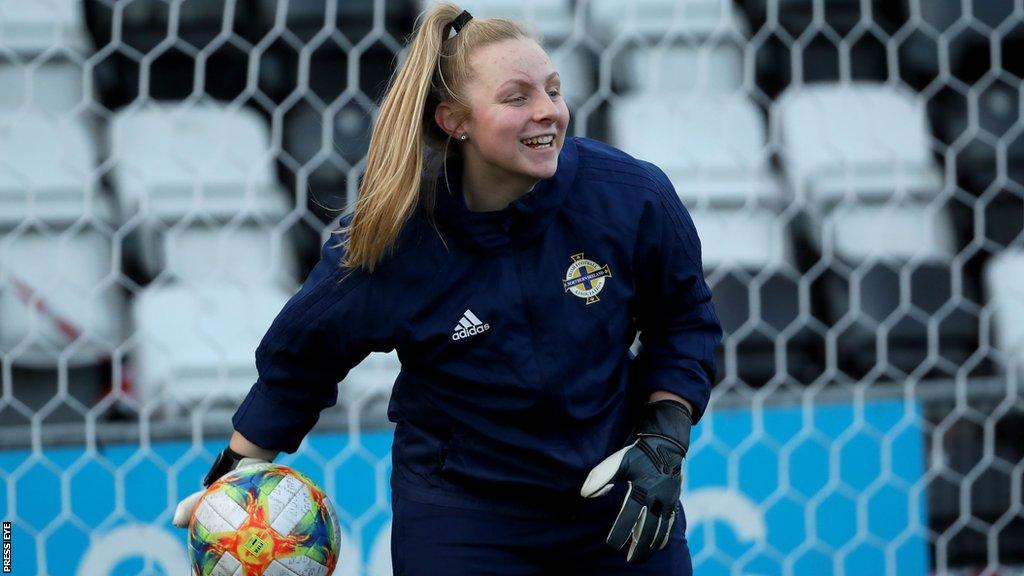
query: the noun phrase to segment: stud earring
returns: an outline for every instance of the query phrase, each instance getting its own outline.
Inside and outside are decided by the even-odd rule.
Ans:
[[[464,141],[468,139],[468,135],[467,134],[463,134],[460,136],[460,140]]]

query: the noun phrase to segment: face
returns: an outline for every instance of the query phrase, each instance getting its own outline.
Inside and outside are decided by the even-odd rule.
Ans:
[[[490,180],[520,180],[528,186],[537,180],[554,176],[557,166],[559,153],[562,148],[569,120],[569,112],[561,94],[560,78],[545,51],[531,39],[514,39],[491,44],[477,51],[470,60],[474,73],[467,90],[472,111],[459,132],[468,133],[469,139],[462,143],[466,164],[474,164],[473,169]],[[543,137],[541,145],[532,139]]]

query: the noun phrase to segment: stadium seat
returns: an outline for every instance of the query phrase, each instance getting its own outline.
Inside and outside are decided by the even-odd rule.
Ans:
[[[95,173],[96,147],[83,123],[76,118],[57,118],[36,108],[0,113],[0,229],[15,227],[26,222],[41,222],[49,225],[64,226],[81,219],[95,218],[110,223],[113,216],[113,209],[101,191]]]
[[[827,294],[829,308],[837,321],[856,321],[850,328],[839,330],[840,350],[861,351],[848,355],[848,367],[858,373],[869,371],[878,361],[876,354],[862,351],[875,350],[878,338],[884,338],[887,363],[909,373],[931,361],[940,362],[934,368],[949,374],[976,347],[977,319],[961,305],[952,306],[951,302],[976,299],[972,286],[961,287],[962,294],[956,294],[955,273],[950,261],[956,249],[952,223],[946,210],[929,211],[917,204],[891,205],[844,205],[829,214],[821,234],[829,236],[822,245],[833,247],[836,261]],[[938,356],[929,358],[929,321],[937,326]]]
[[[64,113],[70,111],[83,104],[83,73],[81,65],[65,60],[43,62],[41,65],[26,65],[10,62],[0,63],[0,86],[5,87],[0,92],[0,113],[11,110],[35,108],[55,113]]]
[[[704,269],[725,335],[723,346],[719,351],[719,377],[736,378],[749,385],[759,386],[773,379],[809,381],[816,364],[812,350],[813,341],[805,330],[794,331],[800,315],[798,276],[789,229],[777,211],[766,208],[722,207],[689,209],[701,242]],[[785,331],[789,367],[777,365],[775,343]],[[731,353],[738,355],[735,361],[725,362]]]
[[[794,264],[792,247],[776,212],[765,209],[723,208],[696,208],[689,211],[701,239],[703,261],[706,268],[741,268],[745,269],[782,268]]]
[[[288,286],[299,274],[295,248],[289,237],[268,227],[244,223],[238,226],[192,226],[170,229],[162,236],[164,247],[159,255],[163,258],[158,267],[176,280],[190,285],[236,283],[243,284],[273,283]]]
[[[592,0],[589,4],[590,25],[595,36],[610,45],[627,40],[613,52],[612,81],[617,90],[642,92],[647,91],[669,93],[698,91],[725,92],[738,91],[743,81],[743,49],[748,32],[747,25],[740,12],[734,10],[730,1],[717,0],[681,1],[664,1],[642,0],[635,2],[623,2],[619,0]]]
[[[781,199],[780,188],[769,167],[765,126],[761,114],[754,103],[741,94],[723,96],[639,94],[616,99],[608,116],[613,143],[627,152],[657,165],[667,174],[681,197],[688,206],[757,204],[777,206]]]
[[[456,3],[476,17],[484,18],[493,17],[506,17],[535,26],[546,44],[557,42],[570,36],[574,27],[573,11],[570,0],[462,0]],[[421,11],[439,3],[443,0],[420,0]]]
[[[82,0],[6,0],[0,8],[0,20],[3,24],[0,28],[0,48],[30,56],[53,49],[74,53],[84,54],[90,50],[83,17]]]
[[[94,174],[96,148],[84,125],[76,118],[59,118],[34,108],[0,113],[0,239],[0,347],[15,364],[36,368],[54,368],[65,360],[70,367],[101,363],[120,342],[124,297],[113,277],[111,230],[116,219],[112,199],[102,191]]]
[[[93,365],[105,362],[122,341],[122,323],[125,316],[125,297],[116,278],[111,237],[95,228],[87,227],[47,232],[31,228],[3,234],[0,244],[0,354],[15,365],[36,368],[57,368],[66,362],[69,367]]]
[[[989,307],[993,313],[994,331],[994,343],[1007,365],[1008,370],[1015,370],[1024,379],[1024,290],[1020,281],[1024,276],[1024,252],[1018,249],[1005,251],[989,260],[984,273],[985,287]]]
[[[845,199],[853,201],[882,201],[894,197],[916,197],[926,200],[933,198],[943,185],[943,179],[933,160],[924,108],[914,94],[879,84],[857,82],[849,84],[817,84],[789,90],[776,102],[777,129],[783,144],[781,152],[790,183],[798,198],[816,204],[833,204]]]
[[[617,86],[629,91],[667,93],[708,92],[712,93],[735,92],[741,90],[743,79],[743,50],[736,50],[737,46],[726,41],[708,42],[695,46],[674,44],[666,46],[632,47],[624,49],[621,66],[615,67]]]
[[[589,0],[589,15],[594,31],[606,39],[611,39],[621,35],[660,38],[668,35],[681,38],[705,38],[721,34],[732,34],[744,32],[743,23],[730,0],[635,0],[627,2],[620,0]]]
[[[735,375],[722,370],[723,377],[736,376],[750,385],[762,384],[778,376],[773,337],[796,322],[799,312],[798,287],[794,281],[796,266],[788,224],[779,218],[783,206],[780,186],[769,167],[765,125],[758,108],[741,94],[718,96],[705,95],[673,96],[657,94],[638,94],[617,98],[610,112],[610,123],[615,145],[664,169],[690,213],[702,242],[703,262],[726,335],[724,354],[739,353],[738,361],[722,363],[736,368]],[[790,365],[810,366],[807,338],[802,334],[789,337]],[[751,302],[759,302],[761,307],[752,307]]]
[[[912,203],[896,204],[843,204],[833,210],[818,224],[824,244],[832,246],[837,254],[852,261],[859,261],[885,258],[940,262],[947,262],[956,249],[951,219],[945,210],[932,210],[923,205]]]
[[[158,273],[163,257],[158,254],[162,247],[159,235],[163,229],[210,223],[239,223],[252,220],[272,225],[288,212],[288,205],[274,178],[271,151],[267,131],[258,116],[250,111],[211,104],[192,106],[181,104],[166,104],[120,112],[112,122],[113,179],[125,219],[136,220],[141,232],[141,257],[144,268],[151,274]]]
[[[789,91],[780,98],[776,112],[785,174],[797,200],[810,216],[810,240],[826,266],[815,280],[815,291],[825,304],[820,314],[837,336],[841,367],[856,378],[875,370],[898,369],[888,376],[937,373],[948,377],[976,345],[978,318],[968,311],[974,295],[969,287],[957,288],[951,264],[956,248],[951,219],[939,196],[944,180],[933,160],[923,109],[914,96],[882,85],[855,83],[848,85],[817,85]],[[911,271],[901,275],[901,267]]]
[[[247,392],[257,377],[253,354],[266,331],[291,294],[289,290],[274,285],[256,283],[251,285],[230,284],[194,286],[172,285],[148,287],[136,296],[131,305],[132,319],[137,332],[134,337],[135,397],[144,405],[161,408],[162,414],[173,415],[187,407],[190,411],[205,400],[209,408],[223,407],[233,409]]]

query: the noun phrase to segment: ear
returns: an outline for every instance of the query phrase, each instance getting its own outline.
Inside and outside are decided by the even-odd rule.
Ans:
[[[446,133],[457,139],[460,128],[463,126],[464,122],[459,122],[454,109],[450,102],[440,102],[435,109],[435,120],[439,127]]]

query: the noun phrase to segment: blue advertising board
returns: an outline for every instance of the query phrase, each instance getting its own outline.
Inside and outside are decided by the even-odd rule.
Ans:
[[[924,452],[919,406],[898,401],[869,401],[861,403],[766,408],[758,410],[713,409],[694,430],[683,499],[688,519],[688,535],[696,573],[703,575],[734,574],[875,574],[928,575],[925,497],[921,485]],[[4,520],[12,520],[12,573],[86,576],[177,575],[188,573],[185,532],[169,525],[176,501],[194,490],[225,440],[216,438],[201,445],[178,441],[106,446],[93,452],[78,448],[48,449],[38,454],[23,450],[0,452],[0,508]],[[310,435],[299,452],[279,460],[302,471],[327,490],[339,514],[345,538],[337,576],[390,575],[389,514],[390,432],[363,432],[357,435],[329,433]]]

